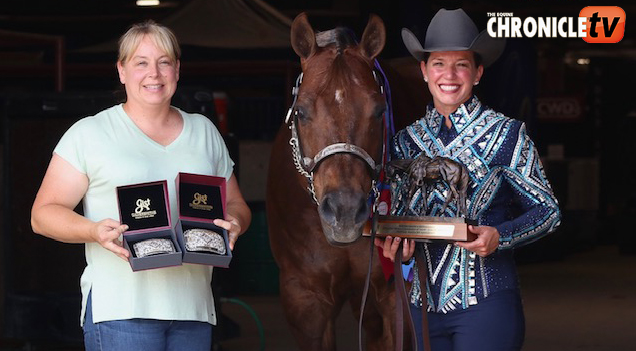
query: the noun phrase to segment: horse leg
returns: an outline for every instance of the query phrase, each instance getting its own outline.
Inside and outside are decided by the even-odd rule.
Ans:
[[[388,291],[379,291],[374,287],[370,287],[363,316],[364,339],[366,344],[365,350],[370,351],[385,351],[394,349],[394,304],[395,302],[392,294],[388,294]],[[354,315],[359,322],[360,310],[361,294],[355,293],[350,299],[350,305]],[[363,289],[356,289],[356,292],[361,292]]]
[[[451,186],[450,185],[451,196],[448,197],[447,202],[448,204],[452,199],[457,200],[457,216],[461,216],[465,212],[461,202],[461,197],[457,189],[457,185],[453,182]]]
[[[281,273],[281,284],[280,289],[281,303],[291,331],[301,351],[336,351],[335,332],[335,320],[343,305],[343,301],[331,301],[327,300],[328,291],[323,291],[322,287],[307,285],[307,281],[302,281],[296,276],[291,277]]]
[[[373,268],[362,322],[363,326],[366,345],[365,351],[385,351],[394,349],[395,337],[395,294],[392,283],[387,282],[381,267],[378,263],[379,259],[376,249],[374,255],[373,260],[376,264]],[[356,285],[349,300],[350,306],[357,321],[360,317],[361,301],[368,267],[368,255],[359,255],[361,251],[367,249],[366,245],[370,245],[367,241],[363,241],[357,248],[355,261],[352,267],[352,283]],[[404,350],[409,350],[408,334],[403,337],[405,341],[405,346]]]

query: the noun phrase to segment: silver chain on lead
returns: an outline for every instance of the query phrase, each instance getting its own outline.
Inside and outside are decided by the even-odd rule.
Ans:
[[[375,214],[379,203],[380,197],[380,191],[377,186],[377,182],[374,178],[372,181],[373,202],[372,209],[372,213]]]
[[[314,186],[313,177],[313,172],[310,173],[305,170],[301,163],[301,158],[299,144],[298,139],[294,136],[292,136],[289,141],[289,143],[292,149],[293,159],[294,164],[297,170],[301,175],[305,176],[308,180],[308,184],[307,189],[311,195],[314,202],[319,206],[319,202],[317,199]],[[293,119],[289,127],[290,129],[294,129],[294,122]]]

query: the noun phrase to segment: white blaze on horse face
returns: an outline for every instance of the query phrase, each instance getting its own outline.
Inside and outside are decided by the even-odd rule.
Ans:
[[[343,100],[343,90],[341,89],[337,89],[335,92],[335,99],[337,103],[342,104]]]

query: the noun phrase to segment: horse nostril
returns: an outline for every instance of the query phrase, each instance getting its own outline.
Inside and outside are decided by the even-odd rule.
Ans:
[[[370,207],[367,201],[363,199],[359,202],[358,210],[356,211],[355,218],[355,223],[357,224],[366,222],[369,216],[370,212]]]
[[[323,199],[320,204],[320,212],[324,220],[328,221],[330,223],[335,223],[336,221],[336,210],[333,206],[331,198],[328,194]]]

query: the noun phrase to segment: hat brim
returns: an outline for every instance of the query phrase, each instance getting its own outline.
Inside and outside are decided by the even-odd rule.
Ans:
[[[482,64],[487,67],[494,63],[501,55],[505,48],[506,42],[506,38],[492,38],[485,29],[477,36],[473,42],[468,50],[472,50],[480,55],[482,59]]]
[[[481,56],[483,65],[487,67],[496,61],[504,51],[506,42],[505,38],[493,38],[484,30],[475,38],[469,47],[445,46],[427,48],[423,48],[420,42],[412,32],[406,28],[403,28],[401,33],[404,44],[413,57],[419,61],[423,61],[425,53],[444,51],[463,51],[467,50],[476,52]]]

